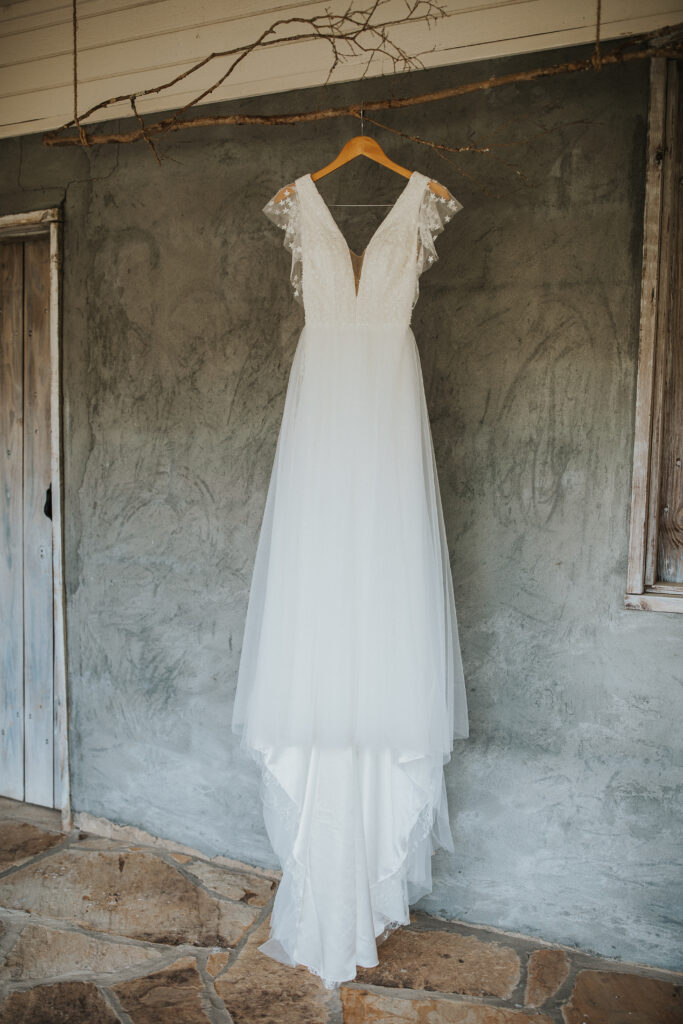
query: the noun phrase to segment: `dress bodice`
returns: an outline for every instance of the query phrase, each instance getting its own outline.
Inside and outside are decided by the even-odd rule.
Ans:
[[[301,175],[289,186],[280,189],[263,208],[263,213],[285,232],[283,244],[292,254],[290,277],[295,299],[304,307],[306,324],[409,324],[418,295],[420,274],[438,259],[433,241],[451,218],[463,206],[441,185],[444,195],[437,194],[430,187],[430,178],[418,171],[413,171],[398,198],[373,234],[363,253],[359,255],[351,250],[310,174]]]

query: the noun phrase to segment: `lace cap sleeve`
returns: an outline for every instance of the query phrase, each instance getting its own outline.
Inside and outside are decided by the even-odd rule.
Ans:
[[[437,195],[426,183],[419,211],[418,230],[417,276],[439,259],[435,246],[434,241],[444,229],[446,223],[462,208],[462,204],[443,186],[445,195]]]
[[[292,255],[290,279],[296,301],[303,305],[302,285],[301,238],[301,223],[299,197],[295,185],[291,184],[278,190],[265,205],[262,211],[273,223],[284,231],[283,245]]]

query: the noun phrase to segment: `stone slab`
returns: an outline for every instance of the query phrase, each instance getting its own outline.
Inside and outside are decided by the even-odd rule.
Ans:
[[[1,820],[0,825],[0,871],[22,864],[38,854],[44,852],[65,841],[65,835],[44,830],[30,823],[11,820]]]
[[[562,1011],[565,1024],[681,1024],[683,1020],[683,986],[652,978],[612,971],[581,970],[577,976],[571,996]]]
[[[215,988],[236,1024],[326,1024],[333,994],[325,988],[321,981],[302,965],[292,967],[281,964],[259,951],[257,947],[268,939],[270,927],[269,917],[250,935],[234,964],[215,981]]]
[[[277,881],[244,872],[233,871],[201,860],[192,860],[185,868],[206,886],[225,898],[240,901],[246,904],[260,907],[265,906],[274,894],[277,887]]]
[[[230,952],[215,952],[208,957],[206,967],[208,973],[213,977],[217,977],[225,967],[229,961],[230,956]]]
[[[343,1012],[343,1024],[444,1024],[553,1024],[545,1014],[532,1013],[465,1001],[458,1001],[425,996],[417,993],[398,995],[369,992],[356,987],[342,986],[340,990]]]
[[[206,1001],[202,979],[197,969],[197,963],[195,957],[183,957],[164,969],[143,977],[117,984],[111,988],[134,1024],[204,1024],[212,1024],[205,1011]]]
[[[55,929],[29,923],[23,930],[7,958],[5,966],[0,969],[0,977],[17,981],[55,979],[62,975],[111,973],[121,969],[159,959],[159,952],[141,946],[112,942],[75,931]]]
[[[36,864],[22,868],[0,881],[0,905],[72,922],[87,929],[158,943],[224,947],[235,945],[255,920],[259,910],[238,902],[230,902],[212,897],[196,886],[180,871],[152,853],[89,851],[72,847]]]
[[[564,951],[560,949],[537,949],[531,952],[528,962],[524,1002],[526,1006],[539,1007],[548,999],[555,994],[568,975],[569,969],[569,961]]]
[[[520,979],[521,965],[516,951],[500,943],[483,941],[475,937],[446,931],[420,931],[401,928],[390,934],[378,947],[379,965],[372,968],[359,968],[354,982],[389,987],[436,991],[476,996],[495,996],[508,999]]]
[[[120,1018],[106,1002],[95,985],[87,982],[71,981],[48,985],[41,985],[25,991],[11,993],[0,1006],[0,1024],[120,1024]]]

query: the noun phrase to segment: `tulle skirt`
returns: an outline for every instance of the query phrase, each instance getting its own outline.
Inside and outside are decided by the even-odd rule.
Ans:
[[[259,949],[286,964],[303,963],[331,988],[355,976],[356,965],[377,965],[376,945],[397,926],[409,922],[408,905],[431,890],[431,855],[438,846],[453,850],[443,770],[456,739],[469,736],[467,705],[446,536],[418,349],[411,328],[392,325],[307,325],[302,330],[293,360],[253,570],[231,727],[261,768],[264,823],[283,872],[272,913],[270,939]]]

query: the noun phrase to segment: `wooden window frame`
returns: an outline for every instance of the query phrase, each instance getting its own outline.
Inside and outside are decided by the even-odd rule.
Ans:
[[[50,392],[51,464],[53,588],[53,618],[54,640],[53,658],[54,686],[54,769],[56,783],[59,787],[59,808],[63,830],[70,831],[72,827],[68,749],[66,650],[65,621],[65,593],[63,569],[63,500],[60,346],[61,325],[60,310],[61,225],[62,215],[59,206],[23,213],[0,216],[0,239],[16,238],[21,239],[42,235],[49,235],[50,257],[49,324],[50,342]]]
[[[650,93],[648,127],[641,300],[628,570],[624,607],[636,610],[683,613],[683,583],[657,581],[657,556],[662,452],[663,416],[667,371],[673,346],[674,332],[677,328],[678,302],[676,287],[678,268],[678,198],[680,170],[676,142],[679,78],[678,60],[653,57],[650,68]]]

